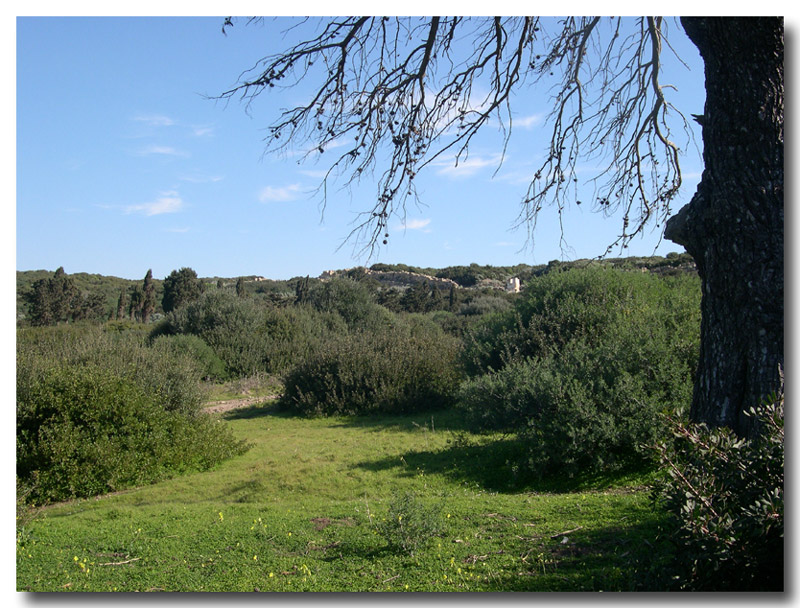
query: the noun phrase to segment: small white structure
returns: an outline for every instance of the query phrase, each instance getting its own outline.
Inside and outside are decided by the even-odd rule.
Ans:
[[[521,288],[520,284],[520,280],[517,276],[512,278],[508,279],[505,289],[507,293],[519,293]]]

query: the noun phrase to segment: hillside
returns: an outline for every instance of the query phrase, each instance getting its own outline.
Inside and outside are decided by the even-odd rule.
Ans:
[[[555,260],[543,265],[520,264],[509,266],[496,266],[472,264],[465,266],[452,266],[439,269],[396,264],[377,263],[368,268],[361,267],[325,271],[318,279],[297,277],[287,280],[275,280],[256,275],[243,276],[247,292],[267,298],[279,303],[293,300],[298,284],[306,280],[315,282],[336,277],[345,277],[370,283],[376,290],[405,289],[423,281],[435,285],[441,290],[448,290],[453,286],[462,289],[503,290],[509,278],[517,277],[523,285],[531,279],[557,270],[593,266],[610,267],[664,274],[695,273],[696,269],[694,262],[688,254],[669,253],[665,258],[660,256],[578,260],[565,262]],[[115,314],[121,290],[125,289],[129,292],[143,281],[80,272],[68,275],[82,294],[102,294],[109,319]],[[23,321],[27,316],[27,305],[23,298],[36,281],[52,276],[54,271],[36,270],[32,271],[17,271],[16,283],[17,301],[17,321]],[[238,277],[215,277],[200,277],[205,289],[235,289]],[[162,313],[163,279],[154,279],[157,306],[156,313]]]

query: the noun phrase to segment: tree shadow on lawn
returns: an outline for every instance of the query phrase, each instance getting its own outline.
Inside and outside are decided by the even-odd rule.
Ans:
[[[281,408],[278,402],[273,401],[266,401],[252,405],[231,410],[223,413],[221,417],[226,420],[242,420],[260,418],[268,416],[284,418],[298,417],[294,414]]]
[[[671,566],[674,550],[665,540],[659,540],[660,517],[655,512],[652,518],[632,526],[613,525],[598,529],[576,531],[556,538],[548,537],[535,541],[524,551],[518,567],[494,573],[490,578],[487,591],[505,592],[546,591],[568,592],[611,591],[663,592],[669,590]]]
[[[385,414],[379,413],[355,416],[330,416],[331,428],[373,429],[377,431],[390,429],[405,430],[414,430],[435,432],[440,431],[468,431],[463,415],[454,410],[440,410],[406,414]],[[226,420],[242,420],[259,418],[269,416],[284,418],[309,419],[305,415],[294,412],[284,406],[278,401],[267,401],[229,411],[221,414],[222,418]]]
[[[376,472],[397,469],[398,476],[413,477],[421,473],[442,475],[459,484],[476,485],[485,490],[503,493],[533,492],[560,493],[606,489],[624,484],[629,478],[639,478],[648,471],[644,467],[631,468],[611,473],[586,472],[573,475],[552,474],[540,477],[514,464],[527,461],[525,443],[515,438],[509,438],[477,443],[472,442],[466,443],[454,442],[448,447],[437,450],[408,452],[401,457],[393,456],[358,463],[352,467]]]
[[[454,409],[442,409],[403,414],[384,414],[380,413],[358,416],[345,416],[337,418],[334,427],[384,430],[388,428],[396,428],[400,430],[416,430],[433,432],[456,431],[466,431],[470,430],[462,413]]]

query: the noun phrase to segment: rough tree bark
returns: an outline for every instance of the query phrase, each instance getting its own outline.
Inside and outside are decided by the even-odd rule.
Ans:
[[[782,18],[683,18],[683,27],[705,61],[706,97],[704,116],[699,117],[703,133],[705,170],[693,199],[667,223],[665,237],[684,246],[696,261],[703,287],[700,360],[695,385],[690,418],[716,426],[728,426],[741,436],[752,436],[756,430],[745,412],[779,387],[784,358],[784,154],[783,147],[784,65],[784,30]]]

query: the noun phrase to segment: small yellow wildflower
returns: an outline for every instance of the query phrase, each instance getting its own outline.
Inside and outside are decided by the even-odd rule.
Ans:
[[[269,578],[270,578],[274,577],[274,573],[272,572],[269,573]]]
[[[253,560],[256,561],[257,561],[258,557],[257,559],[257,555],[254,555]]]

